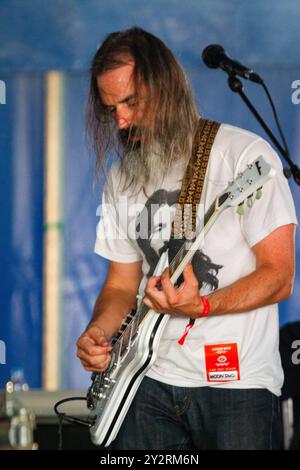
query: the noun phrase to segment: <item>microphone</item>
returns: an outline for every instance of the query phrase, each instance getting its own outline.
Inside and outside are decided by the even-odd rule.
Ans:
[[[210,68],[220,68],[226,72],[230,75],[238,75],[244,78],[252,81],[256,83],[262,84],[263,82],[259,75],[253,72],[253,70],[246,67],[230,58],[227,54],[223,47],[219,45],[209,45],[203,50],[202,54],[202,58],[205,64]]]

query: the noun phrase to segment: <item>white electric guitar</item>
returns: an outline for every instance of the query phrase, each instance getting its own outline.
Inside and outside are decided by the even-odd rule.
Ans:
[[[87,405],[91,413],[90,417],[93,424],[90,428],[91,439],[95,445],[108,446],[115,438],[138,388],[143,378],[156,359],[157,351],[161,336],[170,316],[166,314],[160,314],[148,308],[144,303],[140,302],[139,307],[131,312],[126,318],[117,334],[112,340],[111,362],[107,370],[101,373],[95,372],[91,376],[92,383],[87,394]],[[183,244],[169,265],[171,282],[175,284],[185,267],[191,260],[196,250],[201,247],[205,235],[221,212],[228,207],[238,206],[237,212],[242,216],[244,209],[244,203],[247,199],[247,207],[252,207],[254,197],[260,198],[262,185],[275,174],[275,170],[260,156],[231,182],[223,193],[217,196],[215,200],[205,215],[201,231],[194,240]],[[168,264],[168,252],[165,251],[159,261],[154,274],[159,276]]]

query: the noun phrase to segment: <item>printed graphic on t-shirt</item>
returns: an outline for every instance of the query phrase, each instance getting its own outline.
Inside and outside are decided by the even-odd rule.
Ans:
[[[158,189],[148,198],[143,210],[141,211],[136,220],[136,231],[139,235],[137,238],[137,242],[144,255],[148,265],[147,277],[152,276],[161,254],[168,249],[171,228],[171,224],[166,222],[170,217],[170,211],[175,213],[176,204],[178,203],[180,191],[169,191],[162,189]],[[195,254],[192,261],[193,269],[199,283],[199,289],[204,285],[209,286],[210,290],[216,290],[219,284],[218,273],[223,266],[218,264],[213,263],[209,257],[205,255],[202,251],[198,250]],[[175,254],[181,246],[182,240],[172,240],[173,246],[172,252]],[[160,236],[162,231],[165,231],[165,236]]]

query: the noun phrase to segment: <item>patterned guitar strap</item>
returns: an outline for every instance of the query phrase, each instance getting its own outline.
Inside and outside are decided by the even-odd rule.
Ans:
[[[211,120],[199,119],[198,127],[193,145],[193,151],[183,180],[177,208],[172,226],[169,247],[169,265],[176,254],[184,243],[186,239],[191,240],[196,233],[196,229],[197,209],[200,202],[205,179],[206,172],[211,151],[214,141],[220,126],[220,123]],[[190,329],[195,324],[195,319],[190,318],[188,325],[186,327],[183,337],[179,340],[179,344],[183,344],[186,337]],[[176,283],[176,287],[183,282],[183,275],[181,275]],[[170,277],[172,274],[172,269],[170,265]]]

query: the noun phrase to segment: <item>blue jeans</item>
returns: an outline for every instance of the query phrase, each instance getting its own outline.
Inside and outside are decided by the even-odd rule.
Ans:
[[[111,449],[121,450],[130,449],[157,450],[248,449],[278,449],[281,445],[281,430],[280,399],[265,389],[231,389],[207,387],[191,388],[178,387],[167,385],[145,376],[138,390],[116,439],[111,445]]]

